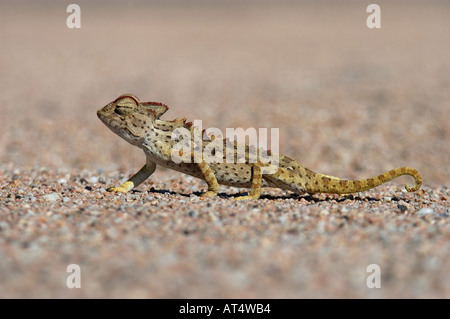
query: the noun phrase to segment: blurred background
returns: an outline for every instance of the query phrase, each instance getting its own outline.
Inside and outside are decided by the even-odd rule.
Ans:
[[[68,1],[0,1],[0,297],[39,298],[95,297],[174,298],[337,298],[450,297],[450,251],[448,211],[450,107],[450,3],[446,1],[376,1],[381,8],[381,30],[366,27],[368,1],[78,1],[81,10],[81,29],[70,29],[66,26]],[[137,191],[122,195],[106,193],[105,187],[117,184],[138,170],[144,162],[143,152],[112,133],[96,116],[96,111],[123,93],[133,93],[144,101],[160,101],[171,107],[162,119],[182,118],[203,120],[203,128],[280,128],[280,151],[315,171],[344,178],[367,178],[399,166],[412,166],[422,173],[425,186],[418,193],[403,193],[399,187],[384,186],[355,198],[319,195],[294,198],[281,197],[234,203],[227,196],[204,201],[190,195],[203,189],[204,182],[161,169]],[[66,288],[66,266],[73,263],[83,266],[82,289]],[[366,266],[375,263],[382,266],[383,289],[366,288]],[[411,182],[409,177],[403,177],[391,183]],[[220,189],[235,195],[239,190]]]
[[[171,108],[162,118],[186,117],[191,120],[202,119],[204,127],[276,127],[280,128],[280,151],[316,171],[345,178],[363,178],[403,165],[415,167],[423,174],[425,184],[448,184],[450,179],[449,153],[450,67],[450,22],[450,4],[444,1],[376,1],[381,8],[381,29],[369,29],[366,25],[368,1],[229,1],[75,1],[81,8],[81,29],[69,29],[66,25],[68,1],[0,1],[0,166],[28,169],[32,167],[137,170],[144,160],[141,151],[115,136],[96,118],[96,110],[124,93],[132,93],[144,100],[164,102]]]

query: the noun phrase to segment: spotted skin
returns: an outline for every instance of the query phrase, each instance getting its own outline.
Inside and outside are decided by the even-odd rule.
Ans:
[[[168,109],[166,105],[156,102],[141,102],[135,95],[125,93],[96,112],[103,123],[115,133],[130,143],[142,149],[146,156],[146,163],[139,171],[118,187],[110,187],[108,191],[125,193],[136,187],[148,178],[155,171],[157,164],[201,179],[207,183],[208,187],[207,191],[201,195],[205,198],[216,196],[219,190],[219,184],[250,189],[249,195],[237,197],[236,200],[256,199],[260,197],[262,187],[275,187],[301,194],[305,193],[327,193],[346,194],[359,192],[371,189],[402,175],[409,175],[415,178],[415,186],[406,185],[406,190],[412,192],[418,190],[422,183],[422,177],[418,171],[409,167],[396,168],[373,178],[358,180],[344,180],[336,177],[313,172],[287,156],[279,155],[279,165],[275,171],[263,174],[263,170],[266,166],[258,155],[256,161],[251,161],[250,156],[252,149],[245,145],[245,163],[238,162],[236,152],[239,144],[211,137],[214,142],[223,143],[223,158],[218,162],[205,161],[206,146],[212,141],[201,139],[200,143],[196,142],[194,136],[201,133],[183,118],[169,121],[159,119]],[[172,138],[172,133],[179,128],[188,130],[191,140],[191,150],[185,155],[181,149],[177,152],[179,156],[186,156],[190,161],[174,162],[172,157],[177,141]],[[227,152],[234,155],[234,162],[230,163],[225,162]]]

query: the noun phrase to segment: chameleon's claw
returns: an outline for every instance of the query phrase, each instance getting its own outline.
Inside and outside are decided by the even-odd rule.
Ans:
[[[121,187],[110,187],[105,190],[109,192],[114,192],[127,193],[127,190],[125,188]]]
[[[217,192],[212,191],[208,191],[206,192],[202,194],[201,194],[200,198],[209,198],[217,196]]]

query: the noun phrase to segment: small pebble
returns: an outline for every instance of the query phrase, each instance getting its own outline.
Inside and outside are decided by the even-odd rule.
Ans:
[[[98,177],[93,176],[89,178],[89,182],[93,184],[97,183],[99,179],[98,178]]]
[[[423,208],[419,210],[417,214],[420,215],[426,215],[434,213],[434,210],[430,208]]]
[[[189,214],[190,217],[197,217],[198,215],[194,210],[190,210],[188,214]]]
[[[56,193],[49,193],[51,194],[47,194],[43,195],[43,198],[47,201],[52,202],[56,201],[60,199],[59,195]]]

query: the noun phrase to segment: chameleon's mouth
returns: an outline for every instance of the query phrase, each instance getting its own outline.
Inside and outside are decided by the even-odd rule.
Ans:
[[[104,123],[106,124],[107,123],[106,120],[107,118],[104,113],[103,109],[100,109],[97,111],[97,115],[100,120]]]

